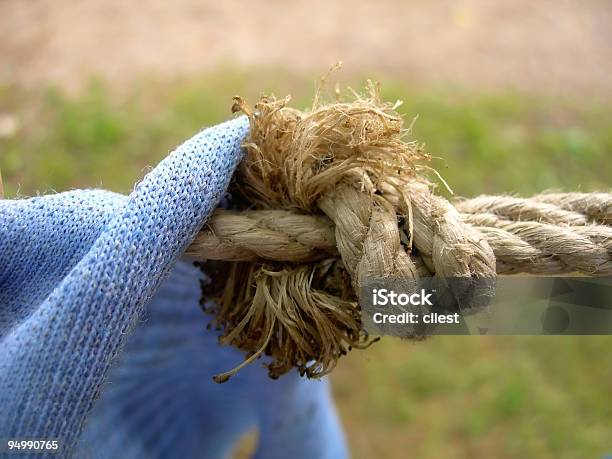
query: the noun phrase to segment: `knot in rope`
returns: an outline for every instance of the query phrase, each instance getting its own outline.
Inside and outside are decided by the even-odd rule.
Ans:
[[[204,300],[215,298],[216,302],[206,308],[222,331],[220,341],[248,352],[244,363],[214,379],[223,383],[241,368],[263,355],[269,355],[268,371],[273,379],[294,368],[307,377],[319,377],[331,371],[339,358],[353,348],[365,348],[374,341],[362,330],[358,294],[366,278],[398,278],[416,290],[419,277],[461,278],[466,281],[449,284],[450,294],[458,300],[475,294],[488,295],[492,292],[474,292],[483,285],[477,279],[494,279],[497,273],[524,272],[546,274],[577,271],[593,275],[612,274],[612,200],[609,193],[544,194],[530,199],[485,196],[453,203],[436,193],[431,175],[445,182],[426,164],[429,158],[416,143],[405,140],[409,132],[396,110],[399,105],[382,102],[376,85],[368,85],[369,97],[322,105],[317,94],[312,109],[303,113],[287,106],[289,100],[264,97],[252,108],[240,98],[235,98],[234,110],[244,112],[250,121],[250,134],[244,145],[245,153],[231,187],[234,209],[217,211],[186,252],[199,259],[219,260],[212,270],[206,263],[211,282],[204,287]],[[422,335],[416,330],[407,334],[407,338],[422,339]]]

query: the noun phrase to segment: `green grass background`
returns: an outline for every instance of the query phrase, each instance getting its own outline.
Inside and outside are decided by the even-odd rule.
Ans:
[[[453,457],[572,458],[601,457],[612,452],[612,337],[437,337],[424,343],[411,344],[388,338],[366,351],[357,351],[341,361],[332,378],[335,394],[355,458]],[[295,107],[308,107],[314,88],[313,82],[277,73],[227,71],[193,80],[165,83],[146,81],[119,95],[95,80],[76,97],[51,89],[28,91],[9,86],[0,88],[0,111],[16,117],[20,126],[15,135],[0,139],[0,162],[7,198],[85,187],[101,187],[127,193],[144,174],[179,143],[202,127],[230,118],[231,95],[240,94],[253,102],[260,91],[294,95]],[[610,190],[612,171],[612,108],[597,101],[507,92],[485,93],[445,87],[412,90],[404,83],[390,81],[382,87],[385,98],[405,101],[400,110],[409,120],[418,115],[412,134],[435,158],[432,163],[458,195],[510,192],[525,195],[547,189],[580,190]]]

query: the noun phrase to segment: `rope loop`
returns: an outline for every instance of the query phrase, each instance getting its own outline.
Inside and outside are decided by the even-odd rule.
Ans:
[[[312,110],[305,113],[286,106],[290,100],[264,97],[253,107],[237,96],[233,111],[243,111],[250,120],[250,134],[244,145],[245,155],[231,187],[234,210],[217,210],[186,252],[205,263],[211,282],[203,287],[204,299],[218,299],[206,310],[215,315],[215,323],[223,330],[220,341],[246,351],[245,363],[214,378],[219,382],[227,381],[236,371],[265,354],[270,357],[267,364],[270,376],[276,378],[295,367],[303,376],[320,377],[333,369],[339,357],[353,348],[365,348],[375,341],[362,330],[358,294],[366,278],[399,278],[415,290],[421,277],[459,278],[463,281],[449,284],[449,292],[457,301],[475,295],[492,295],[476,281],[510,273],[553,274],[579,272],[590,275],[612,275],[612,195],[608,193],[569,193],[543,194],[527,199],[505,196],[485,196],[451,202],[435,192],[434,184],[427,178],[433,170],[426,164],[429,158],[415,142],[405,140],[410,130],[403,127],[403,118],[395,111],[398,105],[381,101],[377,85],[368,84],[368,97],[320,106],[318,92]],[[405,338],[423,339],[416,330]],[[212,270],[210,260],[219,261]]]

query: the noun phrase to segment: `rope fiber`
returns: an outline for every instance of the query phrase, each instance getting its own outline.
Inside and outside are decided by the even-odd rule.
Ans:
[[[244,145],[245,155],[231,185],[234,209],[216,211],[187,250],[187,256],[206,261],[206,271],[211,281],[203,285],[203,304],[222,331],[220,342],[241,348],[247,355],[244,364],[214,378],[223,383],[244,366],[264,355],[269,355],[268,372],[273,379],[294,368],[307,377],[319,377],[333,370],[338,358],[354,348],[365,348],[375,341],[362,330],[358,294],[365,278],[402,278],[408,288],[416,288],[420,277],[461,278],[466,281],[448,287],[457,299],[481,287],[477,280],[493,278],[498,274],[523,273],[549,275],[575,272],[592,276],[612,275],[612,193],[546,193],[527,198],[507,196],[484,196],[450,201],[436,193],[432,176],[446,184],[427,164],[429,158],[415,142],[405,140],[409,134],[396,110],[399,105],[381,101],[377,85],[368,83],[368,97],[357,97],[350,102],[320,103],[320,87],[311,110],[303,112],[288,107],[289,98],[262,97],[253,108],[237,96],[233,109],[247,114],[250,122],[249,136]],[[410,332],[405,338],[423,339],[417,332]]]

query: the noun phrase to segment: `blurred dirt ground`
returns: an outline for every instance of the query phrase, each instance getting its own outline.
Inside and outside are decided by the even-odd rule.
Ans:
[[[612,4],[605,0],[569,1],[502,0],[428,1],[302,0],[288,3],[278,0],[261,2],[177,0],[171,3],[158,0],[125,1],[1,0],[0,5],[0,79],[30,87],[48,83],[75,90],[92,76],[102,76],[118,89],[143,76],[185,76],[226,66],[283,68],[318,75],[331,63],[341,59],[346,62],[348,71],[380,77],[389,76],[416,83],[446,83],[479,88],[511,87],[521,89],[563,93],[588,94],[610,99],[612,92]]]

